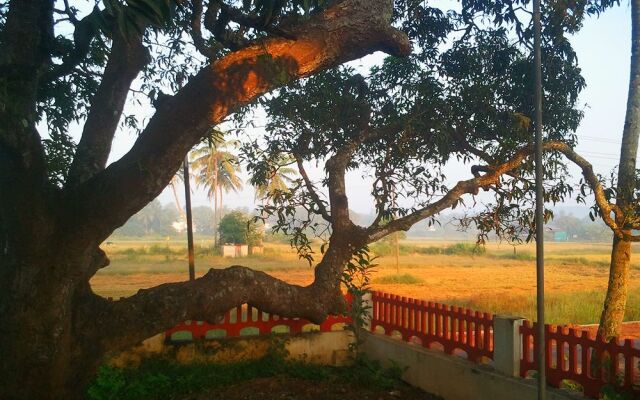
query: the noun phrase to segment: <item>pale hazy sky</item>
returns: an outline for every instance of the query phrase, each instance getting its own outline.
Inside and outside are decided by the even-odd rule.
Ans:
[[[617,162],[624,119],[629,73],[630,41],[630,5],[623,0],[623,4],[607,11],[598,18],[587,18],[583,28],[571,41],[578,55],[579,63],[588,86],[582,93],[580,101],[585,107],[585,116],[577,132],[579,139],[578,151],[592,161],[597,172],[607,175]],[[359,173],[353,173],[346,178],[351,209],[362,213],[372,212],[372,203],[369,196],[370,188],[367,181],[361,180]],[[239,193],[229,193],[225,195],[224,203],[229,206],[254,208],[254,197],[252,189],[247,184],[247,189]],[[116,135],[111,160],[115,160],[127,151],[136,139],[134,133],[121,130]],[[447,169],[448,176],[453,180],[469,178],[468,170],[453,165]],[[193,197],[193,205],[210,205],[203,190],[195,189]],[[377,54],[355,62],[354,65],[368,65],[382,58]],[[163,203],[174,201],[170,191],[166,189],[159,197]],[[578,171],[574,169],[574,176],[578,177]],[[78,129],[74,129],[77,135]]]

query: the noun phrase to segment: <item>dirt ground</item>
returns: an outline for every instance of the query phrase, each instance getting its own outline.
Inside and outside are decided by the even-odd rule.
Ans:
[[[462,306],[476,310],[522,316],[531,319],[535,318],[535,248],[531,245],[519,246],[515,255],[513,246],[494,244],[487,245],[485,255],[457,255],[410,253],[401,254],[397,269],[394,256],[379,257],[374,261],[378,264],[371,276],[373,289],[413,298]],[[546,243],[545,290],[548,300],[548,322],[556,324],[590,324],[598,321],[608,280],[609,243]],[[116,298],[132,295],[142,288],[148,288],[164,283],[187,280],[187,267],[178,244],[171,244],[176,250],[171,255],[147,254],[128,256],[127,251],[151,246],[149,242],[125,242],[110,244],[106,249],[112,259],[112,265],[98,272],[91,282],[93,289],[100,295]],[[201,276],[210,268],[225,268],[233,264],[239,264],[268,273],[289,283],[305,285],[313,281],[313,270],[285,244],[268,244],[264,256],[233,259],[205,255],[196,259],[196,276]],[[627,320],[640,320],[640,263],[634,258],[631,266]],[[445,248],[452,243],[429,241],[405,241],[408,246]],[[635,246],[634,253],[640,252],[640,246]],[[164,242],[155,245],[167,246]]]
[[[453,256],[446,257],[432,256],[413,256],[413,262],[421,262],[421,266],[405,263],[401,263],[400,274],[408,273],[419,279],[421,283],[405,284],[386,284],[372,283],[374,289],[420,299],[445,302],[450,299],[464,298],[479,294],[487,296],[504,295],[535,295],[535,266],[530,262],[511,260],[496,260],[479,257],[474,258]],[[549,293],[581,292],[606,289],[608,277],[608,269],[600,266],[548,263],[546,270],[546,288]],[[127,296],[135,293],[138,289],[151,287],[162,283],[184,281],[187,276],[186,272],[113,274],[96,275],[91,282],[96,293],[114,297]],[[288,269],[268,271],[272,275],[291,283],[303,285],[311,283],[313,279],[313,270],[307,266],[297,269]],[[395,274],[395,268],[382,266],[372,274],[372,278]],[[640,287],[640,270],[633,269],[630,281],[631,287]],[[401,262],[409,257],[401,257]]]
[[[353,385],[352,383],[338,380],[314,381],[281,377],[254,379],[222,389],[219,389],[212,393],[202,393],[180,399],[181,400],[306,400],[433,400],[442,399],[415,388],[404,386],[391,390],[376,390],[365,387]]]

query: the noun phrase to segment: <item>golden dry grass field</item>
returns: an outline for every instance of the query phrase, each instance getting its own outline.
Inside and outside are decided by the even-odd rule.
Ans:
[[[372,285],[374,289],[409,297],[460,305],[482,311],[524,316],[533,319],[535,312],[535,265],[533,244],[517,246],[516,251],[509,245],[492,243],[487,245],[483,254],[474,253],[472,244],[435,241],[402,241],[402,248],[397,271],[395,257],[382,247],[373,249],[383,254],[375,261],[378,265],[372,273]],[[565,324],[584,324],[597,322],[608,279],[608,254],[610,243],[568,243],[546,242],[546,271],[547,317],[550,323]],[[171,240],[137,240],[133,241],[115,240],[103,245],[112,262],[110,266],[100,271],[91,281],[94,290],[99,294],[116,298],[133,294],[139,289],[163,283],[188,279],[185,243]],[[313,270],[285,244],[266,244],[264,255],[233,259],[210,255],[205,249],[212,244],[210,240],[197,241],[196,275],[200,276],[210,268],[224,268],[234,263],[265,271],[288,282],[307,285],[313,278]],[[640,262],[632,264],[627,320],[640,320]],[[640,260],[640,245],[633,250]]]

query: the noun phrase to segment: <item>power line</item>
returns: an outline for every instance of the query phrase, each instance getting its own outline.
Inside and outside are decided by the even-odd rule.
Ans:
[[[616,144],[621,144],[621,142],[613,139],[602,138],[598,137],[590,136],[580,136],[579,134],[578,139],[582,139],[590,141],[605,143]]]

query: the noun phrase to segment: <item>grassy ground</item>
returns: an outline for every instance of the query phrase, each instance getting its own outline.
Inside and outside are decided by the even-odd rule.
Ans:
[[[431,241],[416,241],[403,241],[398,268],[391,250],[382,246],[374,246],[373,251],[380,255],[377,261],[378,265],[372,275],[374,289],[421,299],[459,305],[487,312],[517,315],[532,319],[535,314],[535,265],[533,245],[518,246],[515,250],[509,245],[490,244],[482,251],[478,251],[472,244]],[[559,324],[584,324],[597,322],[608,279],[608,262],[610,243],[546,243],[547,320]],[[93,289],[101,295],[116,297],[131,295],[139,289],[163,283],[187,279],[186,253],[184,242],[159,238],[155,240],[111,241],[103,246],[112,261],[111,266],[100,271],[92,280]],[[233,264],[240,264],[268,272],[291,283],[308,284],[313,280],[313,270],[284,244],[267,244],[264,255],[235,259],[218,257],[206,250],[211,244],[211,240],[197,241],[196,273],[200,276],[210,268],[223,268]],[[640,320],[640,263],[633,262],[627,320]],[[639,246],[633,249],[638,254]]]

